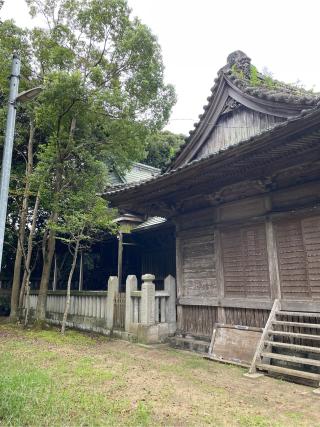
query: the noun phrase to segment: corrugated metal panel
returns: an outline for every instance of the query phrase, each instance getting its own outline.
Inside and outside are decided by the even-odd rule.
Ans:
[[[152,217],[148,219],[148,220],[134,228],[134,230],[137,230],[146,228],[154,226],[159,225],[166,222],[166,219],[161,217]]]

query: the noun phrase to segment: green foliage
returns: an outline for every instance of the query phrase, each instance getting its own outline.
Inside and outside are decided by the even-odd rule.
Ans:
[[[245,77],[244,72],[238,68],[236,64],[233,64],[231,68],[233,74],[239,79],[244,79]]]
[[[32,181],[32,193],[41,188],[40,222],[37,233],[48,227],[55,228],[61,237],[66,238],[67,228],[72,235],[80,224],[95,221],[96,228],[114,230],[112,223],[112,211],[101,205],[106,202],[96,197],[92,200],[84,195],[101,193],[107,180],[105,165],[111,170],[116,164],[118,171],[123,171],[129,167],[132,161],[139,160],[145,155],[145,140],[148,134],[161,129],[168,119],[172,106],[175,102],[175,93],[173,87],[164,83],[163,66],[160,46],[148,27],[132,16],[126,0],[26,0],[32,16],[44,15],[46,27],[25,30],[18,27],[11,21],[2,21],[0,29],[0,123],[3,130],[6,117],[6,105],[12,52],[17,50],[22,60],[22,77],[20,83],[20,90],[42,85],[44,90],[37,100],[18,107],[16,131],[13,178],[11,182],[11,205],[9,209],[13,224],[18,222],[21,199],[25,182],[24,178],[26,149],[30,119],[34,119],[36,128],[35,143],[35,160],[36,168]],[[87,235],[97,233],[86,225]],[[53,213],[58,215],[59,221],[53,221]],[[4,135],[0,133],[0,148]]]
[[[163,83],[163,68],[160,47],[148,28],[137,19],[132,19],[126,1],[122,0],[63,1],[47,0],[27,0],[32,15],[43,13],[48,21],[48,29],[36,28],[31,35],[35,58],[44,79],[44,89],[35,113],[37,127],[46,135],[47,143],[40,151],[34,181],[41,189],[42,206],[49,212],[57,212],[60,219],[57,224],[48,223],[63,235],[68,229],[72,235],[81,224],[88,224],[94,220],[98,223],[98,218],[107,218],[104,226],[112,230],[111,214],[101,215],[101,201],[88,199],[88,194],[101,193],[106,182],[106,174],[102,162],[112,168],[115,164],[120,171],[129,167],[131,161],[140,159],[144,153],[146,136],[152,130],[162,127],[168,118],[175,96],[172,87]]]
[[[256,67],[252,65],[250,67],[250,82],[252,86],[258,86],[260,83],[261,79],[259,77],[259,73]]]
[[[147,139],[146,149],[147,153],[147,157],[144,159],[144,163],[157,168],[164,169],[181,146],[185,140],[185,136],[180,134],[175,134],[169,131],[163,131],[151,134]]]

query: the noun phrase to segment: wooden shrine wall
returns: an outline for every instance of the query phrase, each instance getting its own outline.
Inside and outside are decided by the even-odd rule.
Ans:
[[[270,298],[270,284],[268,260],[265,222],[248,226],[239,226],[228,229],[221,232],[222,259],[224,280],[224,294],[226,297],[259,298]]]
[[[278,221],[275,224],[277,240],[277,247],[280,277],[281,291],[283,299],[309,299],[320,300],[320,216],[314,216],[316,217],[300,218]]]
[[[178,328],[183,332],[201,336],[210,336],[215,322],[260,327],[264,326],[275,298],[280,298],[286,305],[285,309],[296,310],[302,309],[320,310],[320,212],[298,208],[318,196],[320,185],[306,185],[299,188],[279,191],[274,194],[261,195],[186,214],[180,217],[177,223],[177,240],[176,244],[178,299]],[[297,209],[293,215],[291,207],[295,205]]]
[[[200,214],[187,216],[182,221],[178,237],[179,241],[181,282],[180,295],[190,297],[202,297],[204,298],[217,296],[217,287],[216,266],[214,240],[214,230],[213,225],[214,219],[212,215],[212,210],[207,212],[200,212]]]

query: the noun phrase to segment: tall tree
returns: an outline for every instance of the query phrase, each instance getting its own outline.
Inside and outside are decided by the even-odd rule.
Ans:
[[[57,223],[52,225],[57,233],[57,238],[68,245],[68,248],[72,255],[72,261],[69,273],[67,285],[67,296],[62,325],[62,334],[65,330],[71,297],[71,286],[79,251],[88,249],[90,245],[104,236],[103,232],[107,231],[111,232],[116,230],[116,225],[114,221],[115,215],[114,210],[108,208],[104,200],[97,194],[102,192],[106,184],[107,171],[106,167],[102,162],[96,161],[91,157],[83,159],[81,156],[74,160],[79,162],[79,168],[73,167],[66,171],[69,175],[72,185],[64,189],[64,202],[63,211]],[[100,176],[100,180],[95,179],[98,174]]]
[[[47,137],[47,144],[40,152],[36,175],[39,183],[42,203],[48,214],[47,231],[44,235],[44,258],[37,310],[37,319],[44,320],[47,290],[55,247],[56,227],[64,213],[64,196],[66,188],[72,187],[67,170],[75,166],[80,152],[83,159],[92,156],[110,165],[116,163],[118,168],[125,168],[134,160],[141,158],[145,147],[145,137],[151,130],[160,129],[167,120],[175,98],[174,89],[169,85],[165,85],[163,79],[163,68],[160,47],[148,28],[135,18],[131,18],[129,9],[125,0],[27,0],[32,14],[43,13],[47,22],[47,29],[35,29],[32,34],[33,53],[38,72],[44,76],[45,89],[36,113],[36,124]]]
[[[181,134],[175,134],[171,132],[166,130],[152,133],[148,137],[146,141],[146,149],[147,155],[144,161],[147,164],[161,169],[165,169],[165,168],[184,142],[186,137]]]

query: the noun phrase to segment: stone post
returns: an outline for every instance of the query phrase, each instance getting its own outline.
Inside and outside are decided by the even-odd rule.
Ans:
[[[169,293],[170,296],[168,297],[166,307],[166,320],[168,324],[169,328],[169,332],[170,334],[174,334],[176,330],[177,325],[176,324],[176,281],[174,277],[170,275],[165,278],[164,284],[164,288],[165,292]]]
[[[143,283],[141,289],[142,293],[141,298],[141,324],[146,325],[151,325],[155,324],[155,285],[153,281],[155,280],[155,276],[151,274],[146,274],[142,276]]]
[[[119,284],[118,283],[118,277],[114,276],[110,276],[108,282],[108,288],[107,305],[106,309],[107,309],[106,318],[107,328],[110,330],[114,329],[113,328],[114,306],[114,299],[115,295],[118,291]]]
[[[135,275],[130,275],[127,277],[126,284],[126,302],[125,323],[125,331],[129,333],[131,322],[132,324],[133,318],[133,301],[131,297],[131,292],[136,291],[137,291],[137,279]]]

